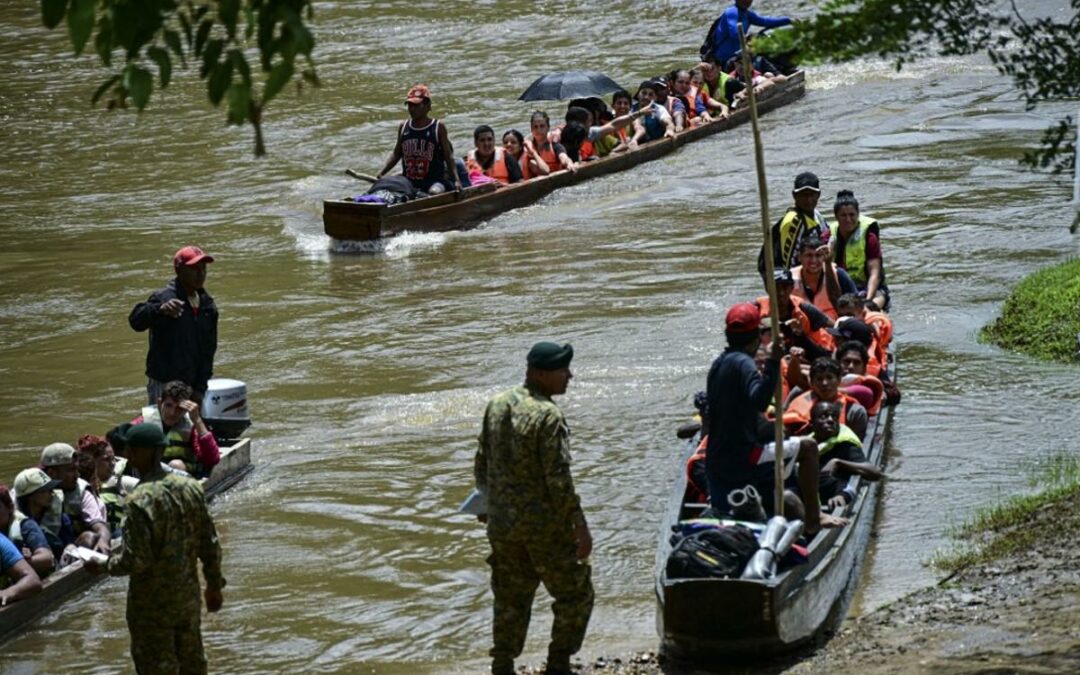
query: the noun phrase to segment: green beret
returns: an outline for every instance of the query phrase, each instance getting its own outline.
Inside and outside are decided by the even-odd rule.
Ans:
[[[569,343],[561,346],[553,342],[543,341],[535,344],[530,350],[527,357],[527,363],[529,367],[541,370],[556,370],[568,367],[573,356],[573,348]]]
[[[142,423],[133,426],[128,430],[125,436],[126,445],[128,449],[143,448],[165,448],[168,444],[162,429],[158,425],[151,423]]]

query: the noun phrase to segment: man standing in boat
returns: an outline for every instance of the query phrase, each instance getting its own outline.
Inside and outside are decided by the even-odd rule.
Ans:
[[[729,347],[712,363],[707,382],[709,433],[706,454],[706,475],[711,506],[717,511],[729,513],[728,493],[752,483],[762,496],[774,493],[774,461],[794,458],[798,459],[798,485],[804,503],[806,532],[813,535],[824,527],[841,527],[846,521],[821,512],[818,496],[819,469],[817,444],[810,438],[787,438],[779,452],[773,443],[760,444],[758,440],[758,420],[769,405],[779,376],[782,340],[772,340],[771,355],[765,362],[763,377],[758,371],[754,358],[760,343],[760,311],[754,302],[733,305],[727,314],[725,332]],[[774,500],[765,498],[763,506],[770,511]]]
[[[492,675],[513,675],[515,658],[521,654],[525,642],[534,594],[541,581],[554,599],[554,617],[545,673],[549,675],[570,675],[570,657],[581,648],[595,598],[588,561],[593,542],[570,473],[569,431],[562,412],[550,397],[565,393],[572,374],[569,367],[573,354],[572,346],[540,341],[528,353],[525,383],[496,396],[487,404],[474,469],[477,490],[487,496],[488,514],[479,518],[487,524],[487,534],[493,551],[487,560],[492,570],[491,584],[494,597]]]
[[[226,585],[220,569],[221,551],[214,523],[208,511],[202,487],[192,478],[162,471],[160,461],[168,440],[157,425],[146,423],[132,426],[126,436],[128,461],[141,475],[140,483],[128,494],[122,547],[104,563],[87,562],[90,572],[104,571],[113,576],[130,576],[126,618],[131,636],[131,652],[137,673],[169,673],[206,674],[208,667],[201,636],[201,617],[200,584],[196,561],[200,559],[207,586],[204,595],[208,612],[217,612],[223,604],[222,588]]]
[[[418,83],[407,92],[406,101],[410,119],[400,124],[394,150],[379,175],[379,179],[392,170],[400,160],[403,167],[403,173],[417,189],[432,195],[442,193],[449,189],[461,190],[462,186],[457,171],[452,149],[445,126],[440,120],[429,118],[431,107],[430,91],[427,86]]]
[[[207,274],[207,265],[215,259],[196,246],[186,246],[174,254],[173,264],[176,277],[164,288],[152,294],[147,301],[137,304],[129,315],[129,325],[137,332],[149,330],[149,346],[146,363],[148,405],[156,405],[165,383],[176,380],[186,383],[194,390],[193,399],[201,403],[212,375],[217,343],[218,311],[214,300],[204,288]]]

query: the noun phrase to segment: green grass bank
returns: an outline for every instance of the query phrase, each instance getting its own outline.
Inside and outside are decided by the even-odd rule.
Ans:
[[[1021,281],[1006,300],[1001,316],[983,329],[981,338],[1004,348],[1021,352],[1043,360],[1071,363],[1080,362],[1077,356],[1077,336],[1080,331],[1080,259],[1075,259],[1038,271]]]

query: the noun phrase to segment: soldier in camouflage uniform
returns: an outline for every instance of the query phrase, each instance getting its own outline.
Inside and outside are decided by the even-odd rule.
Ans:
[[[488,497],[487,534],[493,551],[487,561],[491,567],[494,604],[492,674],[499,675],[513,674],[514,660],[523,650],[535,592],[540,581],[554,599],[554,620],[546,670],[549,675],[570,674],[570,658],[582,645],[594,600],[588,557],[593,543],[570,473],[569,432],[563,415],[550,396],[564,394],[572,375],[569,366],[573,353],[572,346],[541,341],[528,353],[526,383],[495,396],[487,405],[474,466],[477,489]]]
[[[133,661],[139,674],[206,674],[208,666],[201,639],[201,606],[196,558],[202,561],[207,586],[205,596],[208,611],[215,612],[223,605],[221,589],[226,585],[220,569],[221,553],[214,523],[208,511],[202,487],[194,479],[161,470],[160,459],[167,442],[160,428],[152,423],[132,426],[126,436],[129,463],[140,472],[141,481],[127,496],[122,549],[111,556],[104,568],[112,576],[130,575],[127,614]],[[92,571],[100,566],[88,564]]]

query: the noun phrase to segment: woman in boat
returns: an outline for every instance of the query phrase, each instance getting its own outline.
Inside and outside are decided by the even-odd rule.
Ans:
[[[880,226],[876,220],[861,215],[859,204],[851,190],[840,190],[834,204],[835,223],[831,224],[831,246],[833,250],[833,257],[839,267],[845,269],[858,288],[860,295],[875,304],[878,310],[887,310],[890,303],[889,291],[885,281],[885,274],[880,243]]]
[[[105,437],[93,435],[84,435],[78,440],[77,455],[80,477],[87,481],[103,505],[106,516],[107,525],[114,536],[118,535],[123,514],[123,500],[126,495],[122,479],[127,460],[118,462],[113,449]]]
[[[481,125],[474,130],[474,142],[476,147],[468,153],[465,162],[471,180],[475,185],[479,182],[477,178],[484,176],[505,185],[522,181],[522,171],[516,159],[508,155],[503,149],[495,147],[495,137],[493,129],[486,125]]]
[[[46,538],[38,523],[17,511],[11,493],[6,485],[0,484],[0,537],[5,537],[15,544],[24,558],[41,578],[51,573],[55,565],[55,558]]]
[[[532,154],[543,160],[552,172],[563,169],[573,172],[576,168],[573,161],[566,152],[564,147],[559,143],[549,139],[550,127],[550,120],[548,114],[542,111],[537,111],[532,114],[530,122],[531,135],[525,142],[526,146]]]
[[[517,161],[521,170],[523,180],[528,180],[534,177],[550,174],[550,169],[544,160],[531,151],[525,143],[524,136],[517,129],[510,129],[502,136],[503,150]]]

